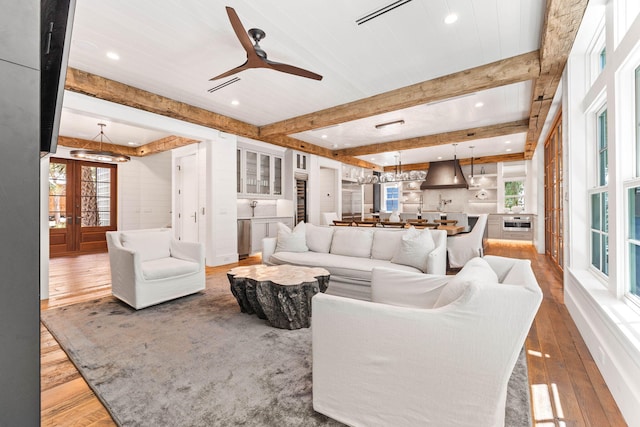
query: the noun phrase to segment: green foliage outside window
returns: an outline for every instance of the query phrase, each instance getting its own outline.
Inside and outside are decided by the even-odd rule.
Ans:
[[[524,202],[525,188],[524,181],[519,180],[517,181],[505,181],[504,186],[505,192],[504,205],[506,209],[510,210],[515,206],[521,206],[524,210]]]

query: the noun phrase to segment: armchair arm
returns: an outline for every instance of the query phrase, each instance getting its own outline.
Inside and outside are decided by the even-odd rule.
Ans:
[[[275,252],[277,241],[277,237],[267,237],[262,240],[263,245],[262,256],[262,263],[268,265],[272,264],[269,261],[271,255]]]
[[[398,270],[380,267],[375,267],[372,272],[371,293],[373,302],[382,303],[405,307],[426,308],[432,308],[440,295],[444,286],[453,276],[425,274]]]
[[[171,243],[170,252],[172,257],[195,262],[199,263],[202,266],[204,266],[204,247],[201,243],[195,242],[190,242],[173,239],[172,238]]]
[[[135,287],[130,284],[136,282],[143,280],[142,273],[140,254],[121,245],[117,234],[109,234],[114,232],[107,232],[107,241],[110,263],[111,277],[112,293],[125,301],[135,301]]]

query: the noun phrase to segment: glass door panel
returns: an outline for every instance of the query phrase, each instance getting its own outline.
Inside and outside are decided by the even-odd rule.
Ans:
[[[274,157],[274,182],[273,195],[282,195],[282,158]]]
[[[260,170],[259,189],[259,193],[265,195],[270,195],[271,176],[270,178],[271,173],[270,164],[271,160],[271,156],[264,154],[259,154],[260,161],[260,165],[259,172]]]
[[[258,163],[257,159],[258,155],[257,152],[245,151],[245,165],[246,193],[253,194],[258,194]]]

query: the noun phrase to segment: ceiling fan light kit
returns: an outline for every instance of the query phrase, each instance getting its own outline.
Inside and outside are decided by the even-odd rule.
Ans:
[[[107,162],[114,162],[121,163],[130,161],[130,157],[126,155],[116,153],[109,151],[103,151],[102,148],[103,138],[105,138],[111,142],[111,140],[105,135],[103,130],[106,124],[102,123],[97,123],[101,131],[91,140],[96,140],[96,138],[100,137],[100,144],[98,150],[85,149],[73,150],[70,152],[70,156],[76,159],[88,161]]]
[[[264,68],[312,79],[317,80],[322,80],[322,76],[313,72],[298,67],[269,60],[265,51],[260,47],[259,42],[266,37],[266,33],[262,30],[257,28],[252,28],[246,31],[233,7],[225,7],[231,24],[237,38],[247,54],[247,60],[241,65],[212,78],[209,80],[215,80],[227,77],[242,71],[253,68]],[[252,44],[251,39],[255,42]]]

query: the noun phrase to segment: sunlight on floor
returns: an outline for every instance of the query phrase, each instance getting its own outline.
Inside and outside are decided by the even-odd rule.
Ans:
[[[532,384],[531,391],[533,410],[533,416],[536,427],[558,426],[565,427],[566,423],[562,419],[564,417],[558,389],[556,384],[553,382],[550,386],[546,384]]]

